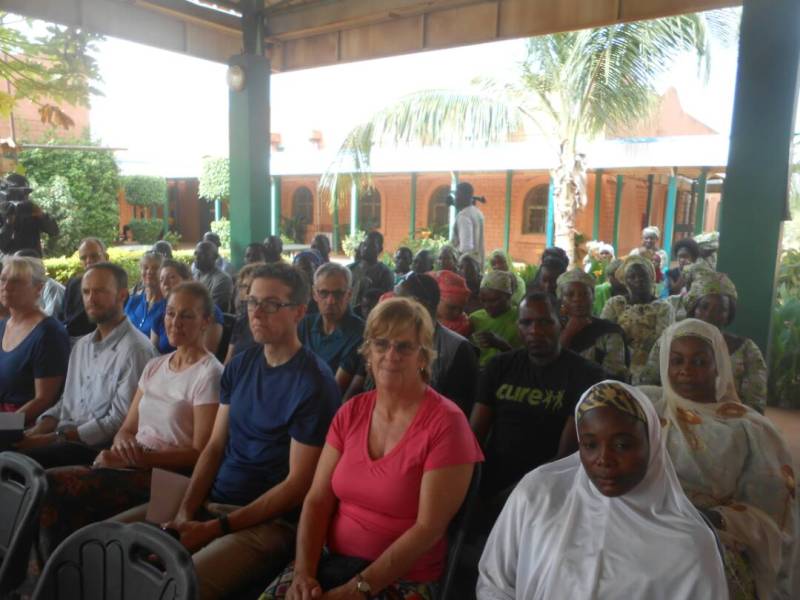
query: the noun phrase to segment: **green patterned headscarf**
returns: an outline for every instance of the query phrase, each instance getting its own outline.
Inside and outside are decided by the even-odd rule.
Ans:
[[[694,278],[686,299],[687,312],[692,313],[700,299],[711,294],[716,294],[729,296],[732,301],[736,302],[738,298],[736,287],[731,280],[726,274],[713,271],[706,269],[699,269],[694,274]]]
[[[569,284],[574,283],[582,283],[589,287],[590,290],[593,294],[596,282],[593,276],[585,272],[581,268],[576,268],[560,275],[557,280],[557,294],[558,298],[562,297],[564,291]]]
[[[489,271],[484,275],[480,285],[481,289],[491,289],[511,295],[513,291],[512,277],[511,273],[504,271]]]

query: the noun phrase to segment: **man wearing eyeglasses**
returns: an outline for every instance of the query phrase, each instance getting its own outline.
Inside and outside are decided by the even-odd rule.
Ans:
[[[358,350],[363,340],[364,321],[353,313],[350,308],[352,273],[348,268],[336,263],[326,263],[317,269],[314,276],[313,295],[319,309],[319,313],[305,316],[298,329],[298,335],[303,345],[309,348],[325,361],[334,373],[341,390],[344,391],[358,368],[359,362]]]
[[[181,541],[193,554],[202,600],[236,596],[264,573],[277,572],[289,562],[294,544],[296,516],[309,488],[330,422],[340,403],[340,394],[329,366],[309,349],[303,347],[297,335],[297,326],[305,314],[310,290],[303,272],[282,262],[263,266],[254,272],[247,299],[248,318],[256,346],[237,354],[223,372],[220,388],[220,404],[211,437],[199,458],[176,517],[168,526],[178,530]]]

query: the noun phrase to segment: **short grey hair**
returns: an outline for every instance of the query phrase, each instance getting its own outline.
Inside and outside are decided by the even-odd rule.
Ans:
[[[42,260],[37,258],[22,256],[7,255],[3,258],[2,265],[2,271],[8,273],[13,276],[22,274],[29,275],[34,285],[44,285],[47,280],[47,275]]]
[[[352,287],[352,273],[350,269],[337,263],[329,262],[318,267],[314,274],[314,284],[316,285],[320,279],[334,275],[339,275],[344,277],[346,281],[348,290]]]

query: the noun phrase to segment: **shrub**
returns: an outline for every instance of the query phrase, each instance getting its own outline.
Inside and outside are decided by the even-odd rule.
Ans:
[[[221,243],[221,249],[229,251],[230,249],[230,241],[231,237],[230,230],[230,220],[223,218],[219,220],[210,222],[211,231],[219,236]]]
[[[70,254],[76,250],[80,239],[90,236],[97,236],[108,244],[116,240],[119,224],[117,193],[119,181],[117,165],[112,152],[104,150],[88,151],[36,148],[20,152],[19,161],[28,177],[37,183],[37,202],[48,205],[47,210],[52,210],[61,230],[60,238],[46,241],[47,254],[63,253]],[[76,138],[64,142],[88,145],[94,145],[92,141],[85,138]]]
[[[201,173],[199,180],[198,195],[208,201],[220,200],[227,201],[230,195],[230,178],[229,159],[220,157],[205,157],[202,162]]]
[[[44,263],[48,276],[63,284],[64,284],[72,277],[81,273],[81,265],[76,252],[70,256],[64,256],[44,259]],[[139,249],[131,250],[124,247],[113,247],[108,250],[110,261],[124,268],[128,274],[130,288],[140,279],[139,264],[143,251]],[[194,259],[193,250],[178,250],[173,252],[173,258],[190,265]]]
[[[159,206],[164,204],[167,194],[167,183],[165,178],[161,177],[137,175],[120,177],[126,200],[130,205],[141,206]]]
[[[414,255],[419,251],[423,249],[430,250],[437,254],[440,249],[449,243],[449,241],[446,236],[440,235],[427,235],[423,230],[420,236],[416,236],[413,240],[409,238],[403,239],[398,245],[398,247],[403,246],[409,247]]]
[[[134,238],[139,244],[151,244],[158,241],[164,228],[164,224],[162,219],[132,219],[128,224],[133,232]]]
[[[349,257],[355,257],[355,254],[358,247],[366,238],[366,232],[362,230],[357,230],[355,234],[351,236],[349,234],[344,236],[341,243],[344,254]]]
[[[769,370],[769,403],[792,408],[800,408],[800,250],[789,250],[783,256],[779,270],[776,305],[773,314]]]

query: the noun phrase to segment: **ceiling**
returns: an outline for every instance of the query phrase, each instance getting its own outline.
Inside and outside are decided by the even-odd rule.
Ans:
[[[279,72],[550,33],[739,5],[742,0],[264,0],[265,44],[274,70]],[[249,10],[255,0],[0,0],[0,10],[62,24],[81,27],[87,30],[205,59],[225,63],[229,57],[242,52],[241,13]]]

